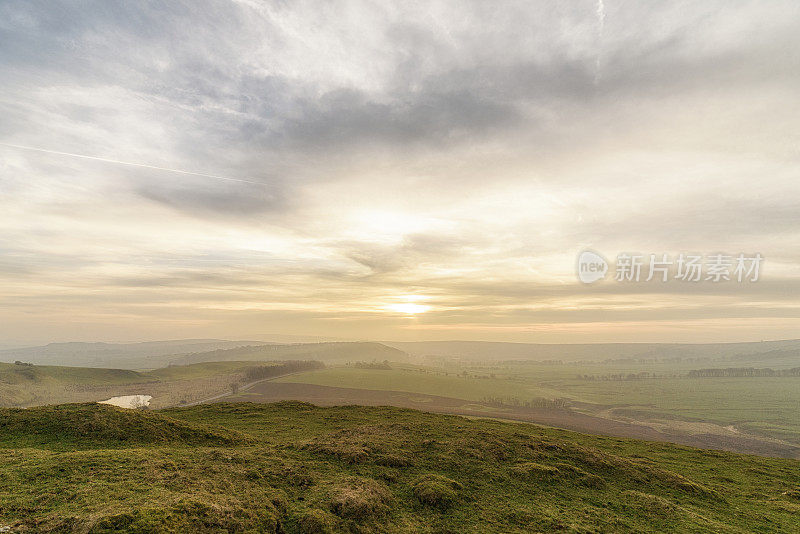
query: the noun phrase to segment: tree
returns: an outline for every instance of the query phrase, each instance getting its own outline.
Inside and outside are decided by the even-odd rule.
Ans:
[[[131,402],[129,406],[133,409],[140,410],[145,410],[150,409],[148,405],[149,401],[144,398],[144,397],[140,395],[135,395]]]

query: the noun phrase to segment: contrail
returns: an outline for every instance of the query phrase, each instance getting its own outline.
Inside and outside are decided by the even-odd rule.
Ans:
[[[261,185],[266,185],[260,182],[222,176],[162,167],[146,164],[116,160],[112,159],[88,155],[79,154],[57,151],[34,147],[6,143],[0,142],[0,145],[8,147],[45,153],[99,161],[104,162],[163,171],[216,179],[221,180]]]
[[[605,15],[605,8],[603,0],[598,0],[596,10],[599,28],[599,32],[602,37],[604,27]]]
[[[596,13],[598,28],[598,35],[597,52],[595,64],[595,74],[594,81],[595,85],[598,83],[600,75],[601,59],[601,52],[600,47],[602,43],[604,29],[605,15],[605,8],[603,0],[597,0]]]

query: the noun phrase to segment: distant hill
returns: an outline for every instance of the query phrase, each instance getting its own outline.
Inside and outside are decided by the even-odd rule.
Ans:
[[[241,347],[230,349],[221,349],[184,355],[171,359],[169,363],[175,365],[182,365],[203,362],[236,360],[241,361],[255,360],[259,361],[272,360],[307,360],[330,361],[370,361],[374,360],[407,361],[409,356],[402,350],[374,342],[325,342],[319,343],[277,344]]]
[[[24,407],[71,402],[97,401],[120,395],[133,394],[146,394],[156,397],[155,405],[177,404],[180,397],[195,400],[226,390],[230,383],[242,379],[248,370],[259,364],[251,361],[245,362],[226,361],[183,366],[166,367],[152,371],[140,371],[92,367],[50,366],[0,363],[0,407]]]
[[[800,351],[800,340],[783,340],[777,341],[734,343],[689,344],[669,343],[609,343],[587,344],[547,344],[465,341],[387,342],[382,343],[404,351],[413,356],[424,358],[457,358],[469,360],[495,361],[502,360],[558,360],[569,361],[588,360],[597,361],[619,359],[657,359],[676,358],[689,359],[712,358],[735,358],[745,354],[752,359],[753,355],[769,353],[773,351],[781,351],[780,356],[786,356],[786,351]]]
[[[785,350],[772,350],[764,352],[738,354],[730,358],[731,361],[739,361],[758,362],[778,366],[785,366],[800,365],[800,345],[796,348]]]
[[[273,404],[217,404],[142,413],[95,405],[73,405],[0,411],[0,479],[4,480],[1,524],[16,532],[142,533],[146,532],[381,533],[674,532],[796,532],[800,507],[800,462],[750,456],[658,443],[586,435],[531,425],[439,415],[398,408],[346,406],[322,408],[296,401]]]
[[[473,341],[280,343],[245,340],[189,339],[124,344],[108,343],[53,343],[42,346],[0,350],[0,362],[22,361],[39,365],[50,365],[131,369],[154,369],[169,365],[216,361],[310,359],[329,361],[407,361],[410,356],[424,359],[437,358],[490,361],[513,360],[529,360],[598,361],[620,359],[720,359],[761,361],[776,365],[791,366],[800,363],[800,340],[791,340],[737,343],[688,344],[658,343],[543,344]]]
[[[125,344],[109,343],[88,343],[82,342],[56,343],[40,346],[0,350],[0,362],[13,362],[18,360],[39,365],[51,365],[93,367],[108,367],[128,369],[153,368],[165,366],[165,361],[159,361],[160,356],[200,352],[244,346],[267,345],[268,343],[260,341],[237,341],[210,339],[187,339],[183,340],[157,341]]]

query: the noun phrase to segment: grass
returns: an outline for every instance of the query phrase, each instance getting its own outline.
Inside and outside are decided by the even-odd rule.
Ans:
[[[26,447],[70,449],[102,446],[108,448],[153,443],[177,443],[195,445],[239,445],[250,441],[246,435],[221,428],[213,428],[197,423],[191,423],[146,410],[122,410],[99,404],[67,404],[63,405],[39,407],[34,409],[0,409],[0,447]]]
[[[220,404],[146,412],[127,411],[109,406],[76,405],[0,411],[0,477],[4,487],[0,502],[0,526],[11,525],[14,532],[199,532],[283,532],[287,534],[337,532],[459,533],[572,531],[577,532],[796,532],[800,510],[800,462],[579,434],[529,425],[446,416],[394,408],[346,407],[320,408],[304,403],[286,402],[275,404]]]
[[[559,365],[528,363],[508,365],[497,364],[480,368],[429,368],[394,365],[392,370],[377,370],[348,367],[333,367],[284,377],[277,381],[376,390],[393,390],[425,395],[439,395],[475,402],[490,397],[515,397],[522,401],[538,398],[568,398],[577,410],[593,414],[601,414],[610,408],[621,408],[614,416],[644,421],[680,420],[709,422],[722,426],[734,425],[743,430],[800,444],[800,377],[704,378],[672,377],[698,365],[684,362],[679,364],[563,364]],[[618,381],[577,379],[578,375],[602,375],[620,373],[634,373],[641,371],[659,373],[663,378]],[[471,378],[459,376],[466,369]]]
[[[533,384],[518,383],[500,378],[479,380],[460,377],[453,372],[448,374],[429,372],[421,372],[415,368],[403,368],[388,370],[377,370],[348,367],[331,367],[323,370],[307,372],[292,376],[278,379],[276,381],[376,390],[393,390],[426,395],[437,395],[474,401],[478,401],[487,396],[523,395],[527,398],[546,396],[553,388],[541,388]]]
[[[218,362],[208,362],[186,365],[175,365],[143,373],[148,377],[153,377],[163,381],[178,380],[184,380],[198,378],[205,378],[223,374],[230,374],[258,365],[269,365],[275,362],[231,361],[222,361]]]
[[[758,361],[684,362],[590,362],[559,364],[529,362],[451,365],[440,367],[423,367],[394,362],[390,370],[339,366],[285,377],[277,381],[378,390],[395,390],[422,395],[439,395],[461,399],[476,405],[486,398],[514,397],[522,401],[538,398],[568,398],[576,410],[605,417],[646,422],[678,428],[674,421],[686,421],[678,430],[692,432],[691,423],[702,421],[725,427],[733,425],[741,431],[800,444],[800,377],[722,378],[696,378],[676,377],[700,366],[756,365]],[[197,401],[228,391],[233,383],[242,381],[247,368],[260,364],[250,361],[222,361],[170,367],[149,371],[0,364],[0,406],[30,406],[53,403],[94,401],[119,395],[144,394],[153,396],[152,406],[159,408]],[[641,380],[581,380],[578,375],[599,376],[642,372],[657,373],[661,378]],[[785,366],[798,364],[787,359]],[[470,378],[460,376],[466,370]]]
[[[152,406],[157,407],[176,405],[210,397],[228,391],[231,383],[243,381],[247,368],[264,365],[273,365],[280,362],[226,361],[200,363],[182,366],[175,366],[149,371],[73,367],[20,365],[0,363],[0,406],[13,407],[23,407],[58,403],[96,401],[115,396],[137,394],[147,394],[153,397]]]
[[[145,382],[153,379],[144,374],[132,370],[88,368],[78,367],[46,366],[23,365],[4,363],[0,363],[0,382],[8,384],[17,384],[29,382],[53,381],[68,382],[74,384],[94,384],[99,382],[115,384],[124,384],[140,382]]]

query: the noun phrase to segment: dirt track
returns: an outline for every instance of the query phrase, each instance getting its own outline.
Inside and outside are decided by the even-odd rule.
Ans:
[[[242,400],[257,402],[274,402],[282,400],[300,400],[323,406],[360,404],[375,406],[384,405],[418,409],[424,411],[530,422],[555,427],[586,433],[675,443],[703,448],[725,450],[758,455],[791,458],[800,458],[800,447],[761,439],[753,436],[727,436],[711,434],[685,434],[660,432],[648,426],[621,422],[574,412],[567,410],[527,408],[495,408],[460,399],[395,391],[382,391],[266,381],[253,386],[244,394],[219,400]]]

